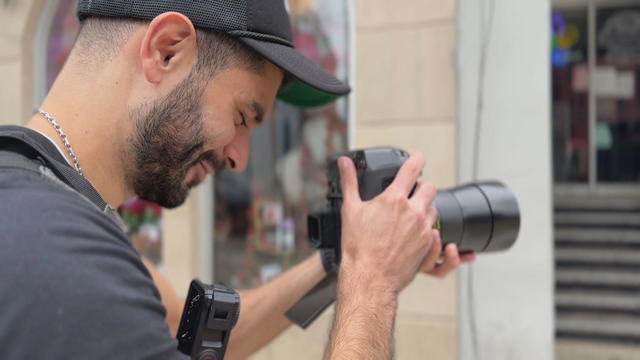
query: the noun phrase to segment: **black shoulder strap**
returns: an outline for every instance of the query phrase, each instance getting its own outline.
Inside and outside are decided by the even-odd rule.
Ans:
[[[0,126],[0,149],[6,154],[0,157],[0,167],[20,168],[31,170],[38,167],[34,160],[38,161],[43,165],[51,169],[59,179],[83,195],[98,207],[102,211],[108,208],[108,204],[103,200],[93,186],[73,168],[69,166],[65,159],[60,155],[54,144],[42,135],[32,130],[23,127],[15,126]],[[7,151],[23,155],[11,157],[6,155]]]

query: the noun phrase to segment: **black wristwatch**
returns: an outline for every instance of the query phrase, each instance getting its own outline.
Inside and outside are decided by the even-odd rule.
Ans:
[[[323,267],[326,273],[329,274],[337,271],[339,263],[334,249],[320,249],[320,254]]]

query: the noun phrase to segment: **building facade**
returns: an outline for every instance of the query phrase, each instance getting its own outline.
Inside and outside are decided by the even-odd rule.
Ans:
[[[494,43],[504,41],[509,45],[505,57],[494,55],[506,48],[494,47],[484,62],[477,30],[486,22],[493,1],[449,0],[404,0],[398,3],[385,0],[300,1],[289,2],[292,15],[313,8],[323,25],[323,12],[343,21],[332,24],[345,35],[326,35],[333,48],[345,49],[346,55],[323,56],[326,52],[318,51],[318,59],[352,83],[355,92],[335,109],[338,131],[336,146],[362,147],[389,145],[422,151],[429,161],[422,177],[443,189],[473,179],[467,159],[474,159],[472,142],[477,106],[477,70],[489,63],[485,78],[487,129],[483,139],[483,159],[489,158],[480,169],[479,176],[503,179],[519,196],[523,212],[537,219],[524,224],[519,242],[513,253],[483,257],[471,270],[467,267],[443,280],[420,276],[401,294],[396,325],[396,350],[398,359],[477,359],[479,355],[494,359],[552,359],[553,339],[552,315],[550,167],[546,152],[536,152],[536,144],[547,144],[549,121],[546,82],[537,78],[547,74],[548,2],[519,0],[495,5]],[[30,118],[48,80],[44,58],[49,55],[46,40],[59,7],[66,0],[5,0],[0,3],[0,76],[4,85],[0,90],[0,124],[21,124]],[[229,213],[216,208],[217,186],[212,180],[193,193],[185,205],[178,209],[164,212],[162,219],[161,269],[180,293],[185,293],[190,280],[197,276],[206,282],[221,278],[219,254],[231,254],[228,242],[220,243],[220,232],[231,233],[222,222]],[[329,310],[306,331],[293,327],[252,358],[257,359],[321,359],[332,315]],[[534,48],[516,46],[518,42],[506,34],[521,21]],[[271,218],[286,219],[287,209],[270,197],[264,208]],[[514,66],[514,60],[528,61],[530,86],[524,80],[515,85],[508,82],[523,69]],[[287,257],[278,255],[278,260],[260,274],[260,281],[288,266]],[[521,277],[529,278],[529,288],[536,293],[535,303],[528,303]],[[505,156],[517,145],[525,151],[526,163],[516,156]],[[469,302],[478,303],[478,313],[469,313]],[[491,303],[496,293],[503,299],[498,307]],[[529,96],[520,99],[512,89],[518,89]],[[531,313],[517,312],[524,302]],[[277,223],[274,232],[290,228]],[[475,298],[468,295],[469,288],[477,289]],[[515,116],[525,108],[528,117]],[[514,288],[518,295],[510,301],[509,296]],[[536,181],[533,193],[527,181]],[[287,249],[287,239],[278,248]],[[315,49],[325,49],[320,41]],[[525,135],[529,142],[517,141]]]

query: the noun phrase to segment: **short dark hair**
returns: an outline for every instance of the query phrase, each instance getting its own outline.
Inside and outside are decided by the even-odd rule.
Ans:
[[[196,36],[198,48],[198,59],[195,70],[202,71],[206,74],[212,76],[218,71],[233,66],[240,66],[248,70],[261,74],[264,68],[265,58],[261,55],[232,36],[223,33],[196,29]],[[115,57],[129,37],[138,26],[148,24],[149,21],[124,18],[88,17],[82,21],[75,48],[79,50],[79,55],[86,60],[93,59],[96,55],[101,57],[105,60]]]

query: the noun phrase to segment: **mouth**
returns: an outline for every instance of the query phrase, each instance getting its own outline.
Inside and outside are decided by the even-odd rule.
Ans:
[[[207,161],[201,160],[199,163],[200,165],[203,169],[206,175],[215,173],[215,170],[213,166],[209,163]]]

